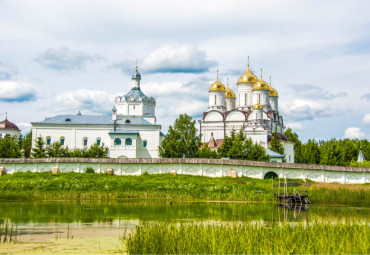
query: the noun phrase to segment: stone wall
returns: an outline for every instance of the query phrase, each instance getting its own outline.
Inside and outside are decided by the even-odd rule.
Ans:
[[[357,183],[370,183],[370,168],[316,165],[267,162],[236,160],[206,159],[167,159],[163,158],[149,159],[112,159],[76,158],[47,158],[45,159],[0,159],[0,169],[2,168],[5,173],[10,174],[17,172],[24,172],[28,171],[35,172],[55,171],[62,172],[84,172],[87,167],[91,167],[97,172],[105,172],[112,169],[115,175],[139,175],[145,172],[152,174],[171,173],[196,175],[213,177],[232,176],[245,176],[262,179],[269,172],[273,172],[282,178],[292,178],[309,179],[320,182]]]

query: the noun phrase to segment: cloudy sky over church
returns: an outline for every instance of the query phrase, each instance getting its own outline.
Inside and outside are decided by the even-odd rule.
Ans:
[[[141,87],[144,94],[156,98],[157,119],[164,132],[180,113],[187,113],[199,120],[208,105],[208,87],[215,81],[217,68],[221,82],[226,83],[228,76],[231,89],[237,92],[236,83],[238,78],[246,69],[249,54],[251,68],[259,78],[262,67],[264,80],[272,76],[272,86],[279,92],[279,109],[286,125],[292,127],[299,135],[302,140],[339,138],[370,138],[370,1],[364,1],[202,1],[95,1],[91,0],[81,1],[42,1],[0,0],[0,120],[4,119],[7,111],[9,119],[25,131],[30,129],[30,123],[59,114],[74,114],[80,110],[83,114],[111,114],[115,96],[127,93],[131,87],[131,76],[135,69],[136,58],[142,76]]]

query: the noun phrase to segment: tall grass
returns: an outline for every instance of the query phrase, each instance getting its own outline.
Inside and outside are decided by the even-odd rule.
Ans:
[[[315,223],[311,225],[298,224],[293,226],[288,224],[267,226],[261,224],[231,225],[177,225],[155,224],[138,226],[135,233],[131,234],[125,240],[128,254],[369,254],[370,250],[370,229],[369,225],[359,225],[348,223],[345,224]]]
[[[5,222],[0,222],[0,243],[2,243],[16,241],[17,235],[17,226],[15,226],[7,221]]]
[[[229,177],[215,178],[199,176],[183,175],[173,176],[169,174],[144,174],[140,176],[110,176],[103,174],[63,173],[55,175],[46,172],[42,173],[17,173],[0,177],[0,199],[86,199],[110,199],[131,198],[150,199],[154,198],[167,199],[202,200],[247,201],[275,201],[272,189],[271,180],[264,180],[245,177],[233,178]],[[314,184],[310,186],[294,186],[290,189],[308,189],[312,203],[370,203],[370,185]],[[298,184],[303,184],[303,180],[293,180]]]

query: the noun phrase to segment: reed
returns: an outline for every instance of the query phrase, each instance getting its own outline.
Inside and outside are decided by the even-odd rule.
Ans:
[[[348,222],[344,224],[316,223],[308,225],[299,224],[295,225],[287,224],[266,226],[260,223],[256,224],[212,225],[194,225],[156,224],[144,225],[138,226],[135,232],[123,238],[128,254],[369,254],[370,250],[370,228],[368,224],[363,225],[359,225]]]
[[[17,235],[17,226],[15,226],[7,221],[5,222],[0,222],[0,243],[2,243],[16,241]]]

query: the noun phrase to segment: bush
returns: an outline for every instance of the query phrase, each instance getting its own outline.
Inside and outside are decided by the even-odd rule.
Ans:
[[[84,172],[87,173],[95,173],[94,169],[91,167],[87,167]]]

